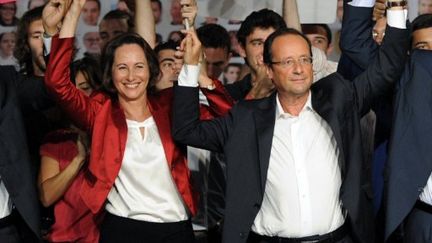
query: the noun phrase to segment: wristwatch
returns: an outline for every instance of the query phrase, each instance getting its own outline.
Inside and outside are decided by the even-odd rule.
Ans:
[[[406,0],[401,0],[403,1],[387,1],[387,9],[394,7],[401,7],[405,8],[408,5]]]

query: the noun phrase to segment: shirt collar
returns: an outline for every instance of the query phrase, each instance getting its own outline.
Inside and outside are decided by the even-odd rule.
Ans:
[[[277,94],[276,97],[276,118],[278,118],[287,117],[292,118],[297,116],[294,116],[289,113],[284,112],[284,111],[280,102],[279,98],[279,94]],[[306,110],[310,110],[313,111],[312,103],[311,98],[311,92],[309,91],[307,100],[305,104],[300,113],[300,114]]]

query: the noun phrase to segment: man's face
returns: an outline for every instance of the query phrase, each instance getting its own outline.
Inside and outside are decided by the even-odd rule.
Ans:
[[[12,32],[5,32],[0,42],[0,49],[4,56],[12,56],[13,54],[13,50],[15,46],[16,38],[14,33]]]
[[[106,20],[102,20],[99,26],[99,33],[101,40],[101,51],[107,43],[115,37],[122,34],[127,32],[128,28],[128,26],[126,20],[120,19],[110,19]]]
[[[245,47],[241,46],[239,54],[246,59],[247,63],[252,70],[252,71],[257,72],[259,66],[263,64],[263,57],[264,43],[268,36],[276,30],[271,27],[266,29],[260,28],[255,28],[251,34],[246,37]]]
[[[322,50],[327,55],[329,55],[331,51],[330,44],[328,39],[325,34],[319,33],[316,33],[312,34],[306,34],[306,37],[310,40],[312,45],[317,48]]]
[[[42,20],[36,20],[32,22],[31,22],[27,31],[28,37],[27,41],[32,55],[32,58],[35,75],[42,75],[46,68],[46,66],[43,54],[43,46],[42,35],[44,31],[42,23]]]
[[[173,85],[173,81],[177,80],[178,75],[180,70],[176,64],[175,51],[176,50],[168,49],[163,49],[165,50],[161,50],[158,54],[158,59],[159,65],[161,72],[161,77],[156,84],[157,91],[158,90],[160,90],[174,86]]]
[[[291,34],[287,34],[275,38],[271,48],[273,55],[271,62],[278,62],[290,60],[289,65],[277,64],[272,64],[268,69],[268,73],[274,84],[279,94],[288,97],[302,97],[309,94],[308,93],[313,80],[313,71],[311,62],[306,62],[303,60],[310,60],[311,56],[308,44],[301,36]]]
[[[181,6],[180,1],[178,0],[172,0],[171,5],[170,12],[172,20],[172,24],[182,24]]]
[[[156,2],[151,2],[151,6],[155,20],[155,23],[159,23],[161,20],[161,8],[160,8],[158,3]]]
[[[432,27],[427,28],[421,29],[420,29],[413,32],[412,35],[412,48],[415,49],[432,50]]]
[[[13,20],[15,16],[16,12],[16,7],[14,3],[6,3],[4,4],[0,4],[0,15],[2,20],[6,23],[11,23]]]
[[[98,19],[100,14],[100,10],[98,5],[96,1],[91,1],[87,0],[82,10],[82,18],[84,22],[88,25],[94,26],[97,25]]]
[[[204,51],[207,64],[207,75],[211,78],[218,79],[227,65],[231,56],[226,48],[222,48],[218,47],[220,48],[204,48]]]
[[[432,0],[419,0],[418,10],[419,14],[419,15],[424,14],[432,13]]]
[[[83,38],[83,42],[87,52],[93,54],[100,54],[101,50],[100,48],[100,44],[101,40],[99,36],[99,32],[88,32],[84,34]]]

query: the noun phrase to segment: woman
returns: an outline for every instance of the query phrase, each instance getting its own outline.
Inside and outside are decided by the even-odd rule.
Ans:
[[[87,159],[88,149],[88,139],[86,133],[75,127],[71,127],[52,132],[46,136],[40,148],[41,164],[38,180],[39,196],[44,207],[54,206],[54,215],[55,223],[52,225],[45,238],[50,242],[98,242],[98,237],[96,225],[99,221],[84,204],[79,195],[80,190],[84,179],[85,163]],[[71,68],[71,75],[72,81],[77,89],[87,96],[91,96],[98,86],[96,82],[99,78],[97,62],[88,57],[86,57],[72,63]]]
[[[16,40],[16,36],[15,32],[4,32],[0,34],[0,65],[13,65],[18,71],[19,67],[17,59],[13,56],[13,52],[15,47]]]
[[[145,240],[149,242],[194,242],[194,236],[189,218],[196,210],[185,155],[185,148],[177,146],[171,138],[171,99],[170,95],[147,95],[148,82],[155,82],[159,74],[158,61],[150,46],[137,34],[125,34],[114,39],[106,47],[102,55],[103,85],[106,93],[94,98],[89,98],[78,91],[69,81],[68,64],[73,53],[74,34],[84,0],[74,0],[66,15],[59,36],[53,38],[51,53],[45,80],[48,90],[68,114],[73,115],[74,122],[92,134],[91,152],[88,171],[85,176],[81,194],[83,200],[93,213],[107,212],[101,226],[100,242],[141,242]],[[223,112],[227,112],[232,103],[220,96],[220,89],[206,91],[209,102],[217,103]],[[43,19],[46,33],[53,33],[50,26],[56,28],[58,22],[52,20],[60,18]],[[51,7],[54,13],[62,13],[65,7],[62,2],[47,7],[47,13]]]

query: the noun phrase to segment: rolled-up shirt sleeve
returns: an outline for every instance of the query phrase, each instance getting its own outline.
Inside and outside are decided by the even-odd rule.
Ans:
[[[197,65],[185,65],[187,64],[183,65],[178,78],[178,84],[179,86],[192,87],[198,87],[198,80],[200,67]]]

